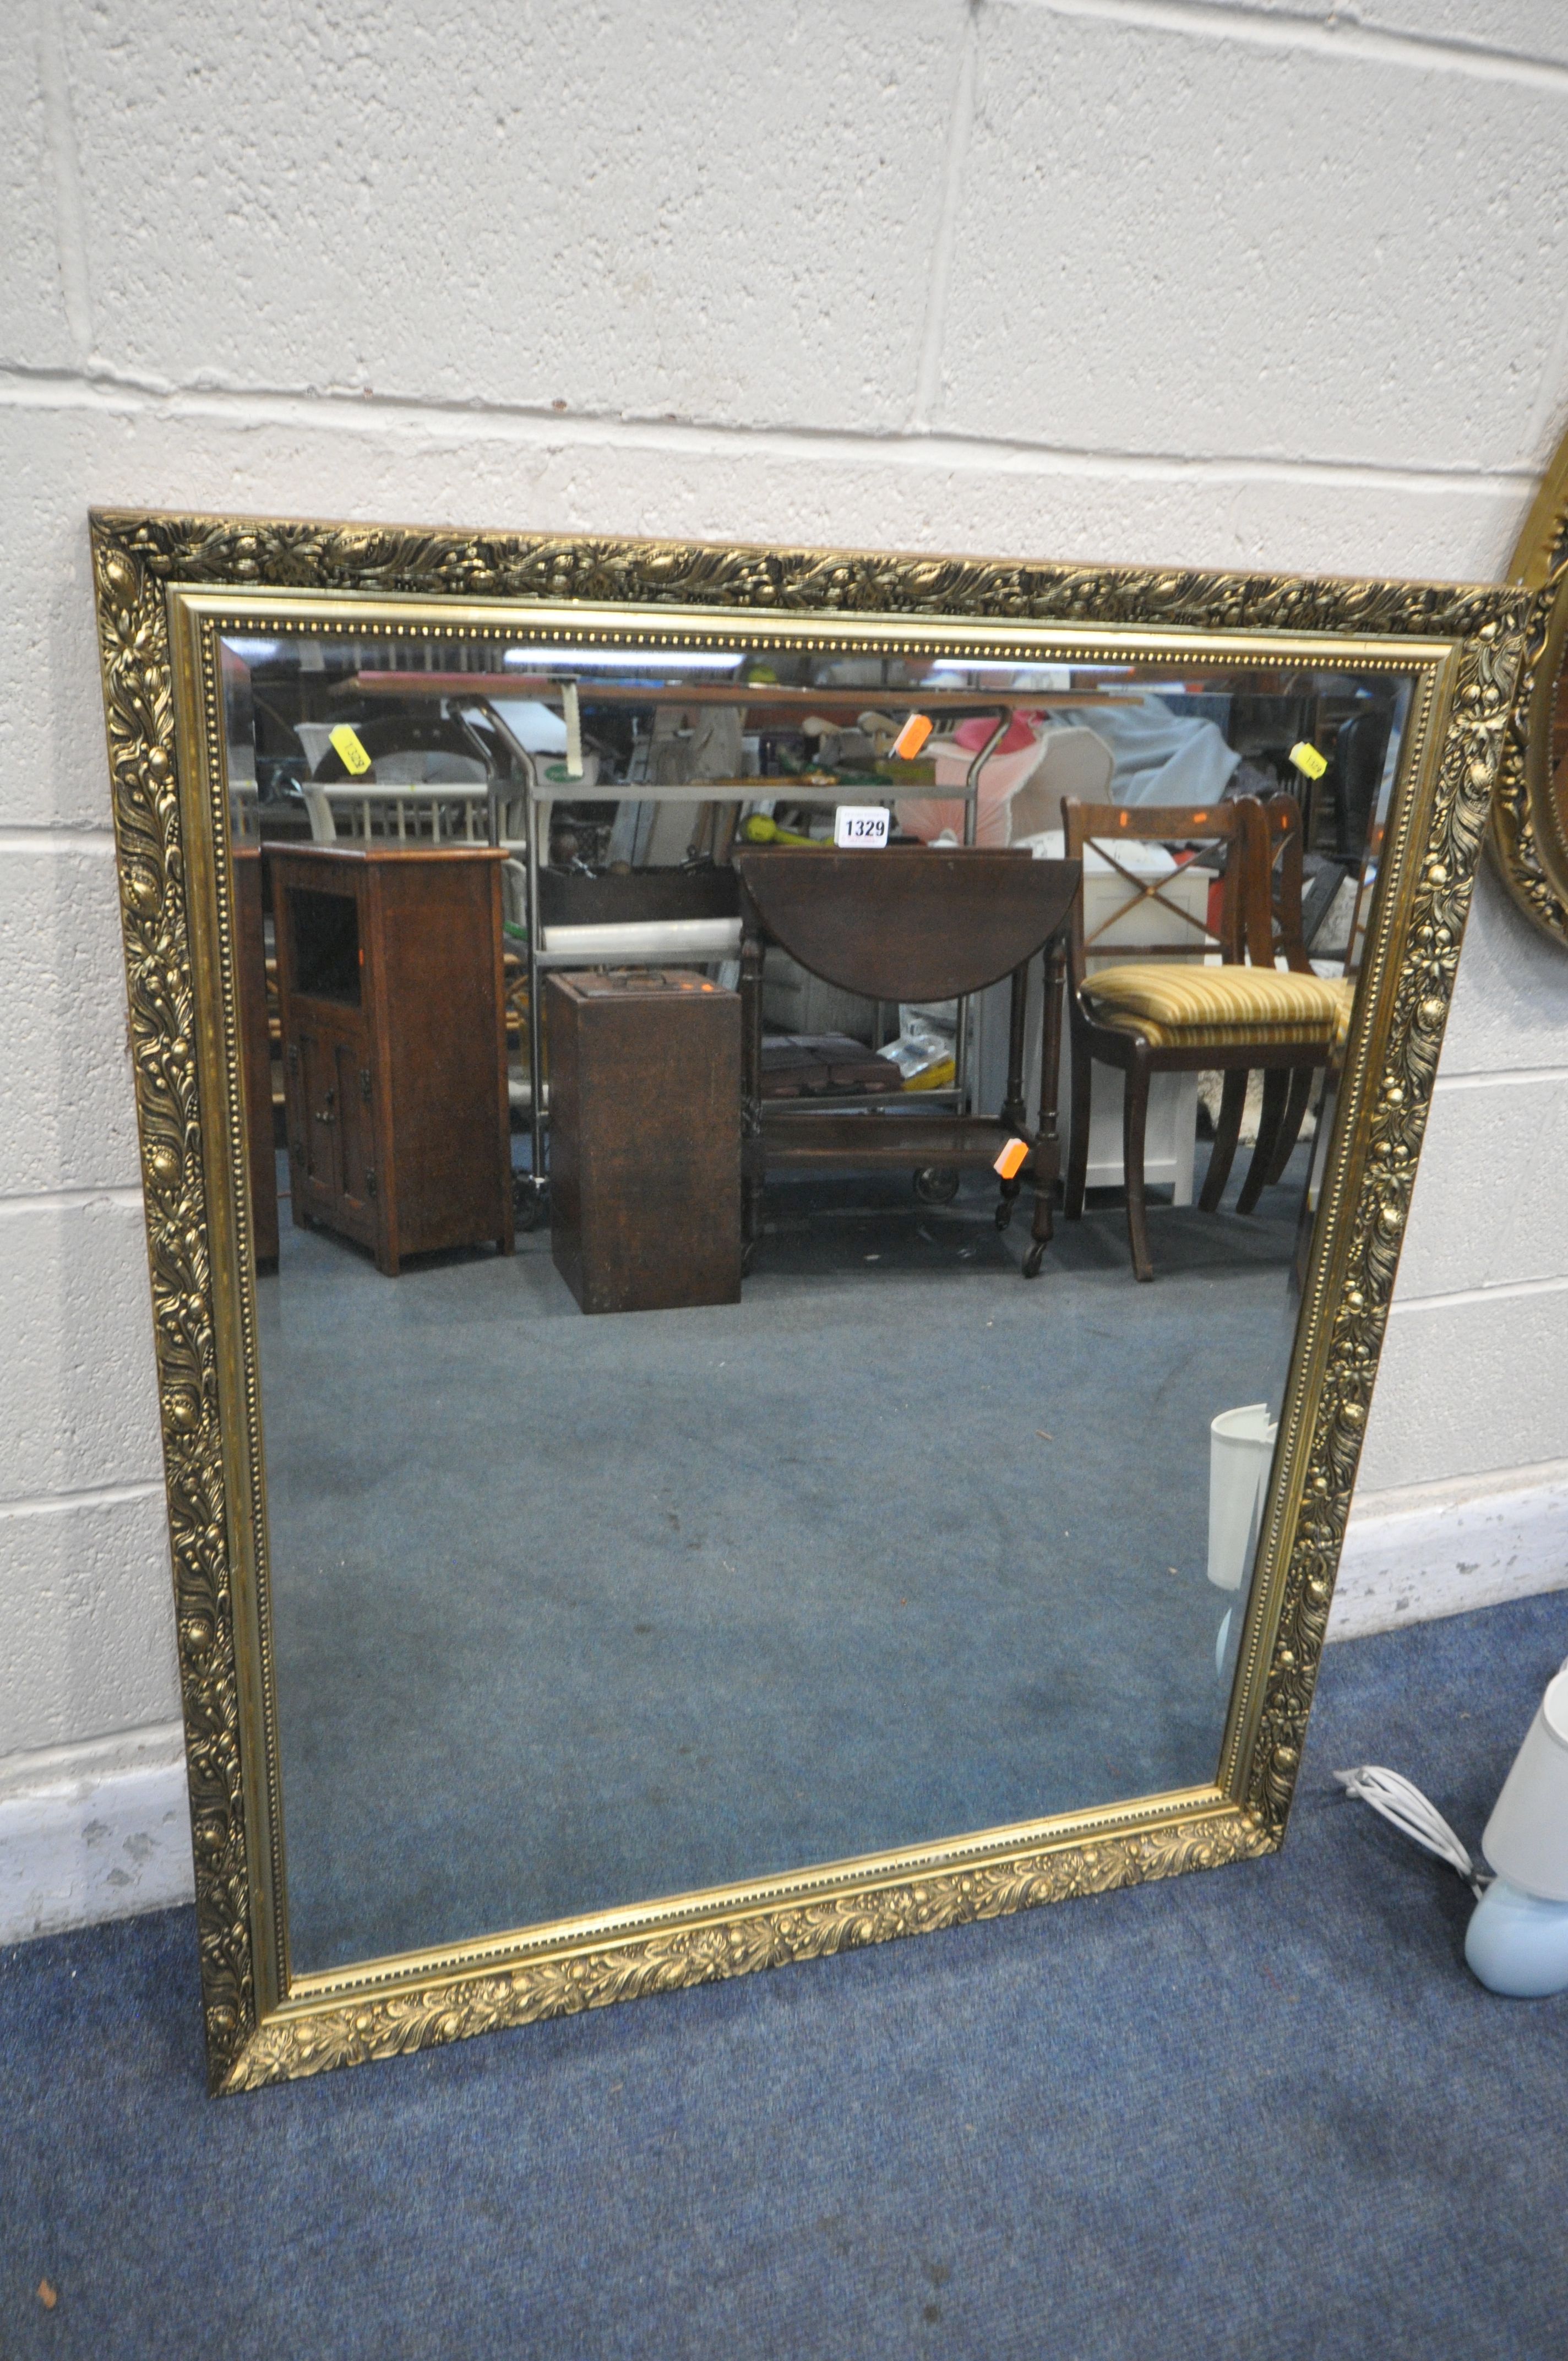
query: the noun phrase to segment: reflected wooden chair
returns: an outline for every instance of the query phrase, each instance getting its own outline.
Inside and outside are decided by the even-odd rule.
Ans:
[[[1124,1167],[1130,1251],[1136,1278],[1154,1276],[1147,1230],[1144,1159],[1149,1084],[1155,1071],[1221,1071],[1224,1076],[1220,1118],[1200,1206],[1217,1211],[1234,1159],[1251,1071],[1265,1072],[1263,1120],[1236,1210],[1250,1214],[1265,1185],[1281,1175],[1303,1118],[1314,1071],[1330,1063],[1347,1029],[1352,987],[1311,973],[1300,937],[1300,815],[1292,798],[1242,797],[1210,807],[1126,807],[1063,801],[1065,851],[1074,860],[1092,849],[1125,878],[1129,895],[1087,939],[1080,895],[1069,932],[1067,996],[1072,1055],[1072,1108],[1064,1213],[1070,1221],[1082,1215],[1087,1174],[1092,1063],[1097,1060],[1124,1073]],[[1151,879],[1117,862],[1116,846],[1140,840],[1191,849],[1223,847],[1224,865],[1215,931],[1163,896],[1164,878]],[[1089,972],[1095,939],[1152,901],[1178,914],[1191,932],[1191,941],[1139,946],[1116,942],[1117,964]]]
[[[1288,972],[1325,985],[1325,1001],[1336,1010],[1336,1026],[1325,1064],[1334,1066],[1346,1037],[1354,982],[1316,978],[1305,944],[1302,915],[1305,827],[1301,809],[1294,796],[1283,793],[1260,803],[1267,865],[1270,922],[1276,967],[1282,960]],[[1317,1068],[1299,1068],[1288,1074],[1277,1070],[1266,1072],[1258,1146],[1270,1145],[1269,1161],[1256,1187],[1277,1185],[1295,1148],[1313,1088]],[[1257,1191],[1239,1210],[1251,1212]],[[1249,1167],[1247,1188],[1254,1177]]]

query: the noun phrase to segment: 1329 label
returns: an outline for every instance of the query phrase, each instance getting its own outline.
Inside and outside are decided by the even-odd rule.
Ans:
[[[841,806],[836,809],[834,842],[838,849],[871,849],[885,846],[888,840],[890,815],[886,807]]]

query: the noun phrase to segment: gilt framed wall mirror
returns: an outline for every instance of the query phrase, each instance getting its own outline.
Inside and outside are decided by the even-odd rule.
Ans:
[[[145,1178],[212,2081],[224,2091],[1271,1851],[1283,1838],[1480,838],[1523,648],[1521,592],[99,513],[93,550]]]

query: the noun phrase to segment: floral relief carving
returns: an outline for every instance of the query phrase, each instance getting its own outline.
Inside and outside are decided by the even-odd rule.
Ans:
[[[1263,1823],[1283,1829],[1295,1782],[1332,1598],[1467,913],[1518,667],[1518,647],[1488,625],[1464,651],[1425,846],[1412,849],[1413,883],[1401,922],[1402,943],[1390,948],[1391,1005],[1381,1066],[1368,1079],[1365,1153],[1359,1195],[1347,1208],[1348,1247],[1321,1387],[1262,1719],[1245,1793]]]
[[[126,560],[160,582],[363,593],[700,605],[835,614],[911,613],[1039,621],[1469,636],[1497,611],[1498,594],[1475,588],[1278,576],[1028,564],[1014,561],[522,535],[491,535],[255,520],[104,514],[99,529],[116,533]]]
[[[1058,1900],[1084,1896],[1266,1853],[1275,1842],[1248,1815],[1230,1814],[872,1889],[847,1898],[810,1903],[520,1965],[512,1969],[420,1986],[411,1991],[276,2017],[265,2026],[235,2069],[231,2088],[241,2089],[405,2052],[482,2031],[574,2014],[624,1999],[675,1991],[773,1966],[805,1961],[913,1934],[945,1929]]]
[[[1568,946],[1568,902],[1541,840],[1543,830],[1550,843],[1562,836],[1552,811],[1553,784],[1552,774],[1552,708],[1563,692],[1562,641],[1552,654],[1553,624],[1562,598],[1568,593],[1568,557],[1562,545],[1568,521],[1565,514],[1554,536],[1552,571],[1530,602],[1524,664],[1508,719],[1493,802],[1490,844],[1494,861],[1516,903],[1540,929]]]
[[[210,2058],[216,2076],[255,2028],[248,1879],[241,1783],[236,1664],[213,1312],[209,1232],[166,616],[156,577],[101,535],[94,546],[101,653],[143,1175],[196,1876],[203,1998]]]
[[[1524,591],[904,556],[104,512],[93,519],[93,554],[143,1163],[196,1861],[197,1910],[208,2049],[214,2088],[237,2089],[542,2018],[1249,1857],[1278,1845],[1289,1806],[1479,845],[1499,761],[1515,744],[1510,717],[1530,600]],[[1411,895],[1387,952],[1393,984],[1375,1022],[1359,1187],[1342,1211],[1348,1240],[1310,1434],[1258,1725],[1228,1803],[1149,1826],[921,1876],[877,1877],[854,1893],[731,1914],[420,1982],[371,1985],[356,1998],[285,2004],[258,2022],[232,1580],[218,1396],[207,1169],[219,1170],[225,1148],[203,1136],[196,1060],[186,870],[178,796],[166,587],[707,606],[755,612],[916,616],[1456,639],[1464,642],[1458,695]]]

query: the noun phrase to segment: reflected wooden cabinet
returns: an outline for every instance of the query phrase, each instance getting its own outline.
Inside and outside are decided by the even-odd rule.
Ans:
[[[552,1251],[556,1266],[584,1312],[624,1312],[740,1302],[741,1289],[741,1027],[740,997],[696,972],[639,969],[550,975]]]
[[[499,853],[487,849],[392,849],[316,846],[270,853],[283,1041],[292,1219],[297,1226],[330,1228],[370,1248],[381,1271],[395,1276],[406,1256],[488,1242],[510,1253],[513,1230],[502,972]]]

